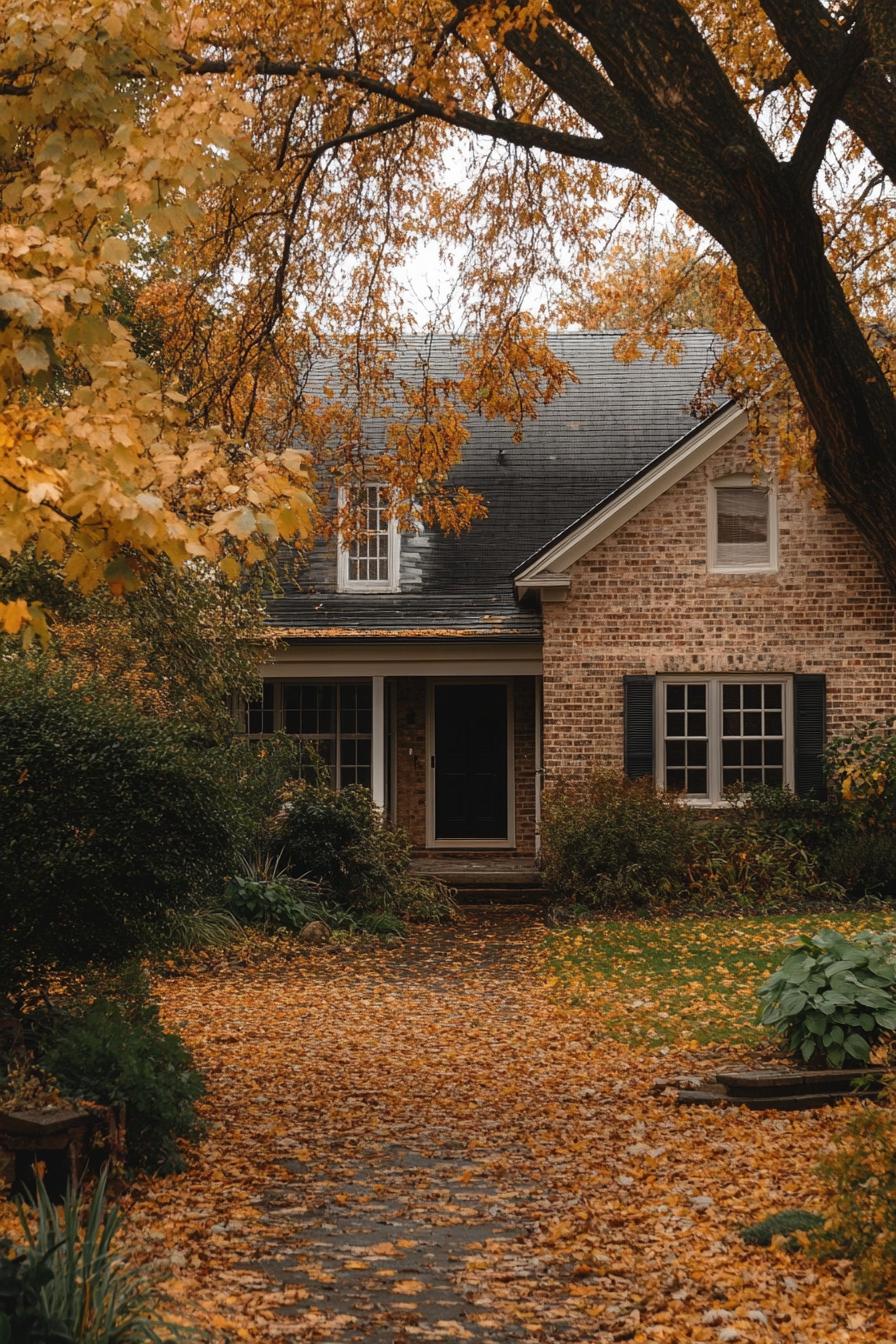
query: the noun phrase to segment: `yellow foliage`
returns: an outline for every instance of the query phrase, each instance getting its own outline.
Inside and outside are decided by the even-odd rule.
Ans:
[[[721,386],[753,409],[759,459],[772,437],[787,469],[811,470],[814,438],[782,358],[741,294],[739,276],[721,244],[663,205],[658,185],[616,170],[642,132],[627,123],[626,154],[576,107],[574,78],[552,94],[527,46],[549,35],[568,61],[575,52],[611,84],[582,39],[548,0],[481,3],[354,0],[0,0],[0,560],[33,543],[86,592],[104,583],[123,591],[153,557],[212,559],[233,576],[283,541],[303,543],[320,523],[319,496],[334,480],[349,485],[374,469],[392,487],[398,521],[461,530],[484,511],[481,498],[451,484],[471,414],[511,421],[517,434],[571,373],[545,346],[544,330],[558,325],[625,326],[618,357],[680,358],[676,327],[710,324],[720,335],[716,365],[707,371],[701,410]],[[840,121],[817,178],[815,210],[831,267],[886,374],[895,231],[892,189],[855,133]],[[812,89],[794,73],[758,0],[687,0],[686,6],[773,162],[787,160],[805,127]],[[425,308],[431,329],[457,331],[458,374],[428,364],[413,373],[395,355]],[[670,56],[667,108],[691,96],[693,84]],[[420,299],[408,263],[427,256],[434,294]],[[308,371],[323,360],[326,376],[309,384]],[[371,419],[383,429],[374,443],[364,436]]]
[[[201,218],[200,196],[216,185],[233,182],[252,109],[234,88],[180,78],[186,10],[155,2],[76,0],[63,5],[30,0],[2,5],[1,69],[15,81],[16,96],[0,97],[0,152],[7,168],[0,212],[0,465],[0,558],[9,560],[29,544],[64,566],[68,579],[88,593],[104,582],[119,593],[137,580],[143,563],[161,555],[178,565],[191,558],[255,560],[273,535],[303,538],[311,524],[307,466],[300,453],[281,454],[239,441],[220,424],[198,423],[176,377],[139,357],[131,332],[111,315],[114,272],[131,254],[125,232],[182,235]],[[18,600],[2,608],[4,630],[44,633],[40,608]],[[199,37],[205,22],[193,14],[190,31]]]

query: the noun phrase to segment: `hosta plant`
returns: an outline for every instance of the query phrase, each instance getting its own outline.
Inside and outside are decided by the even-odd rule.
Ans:
[[[760,987],[760,1021],[785,1037],[790,1052],[806,1064],[839,1068],[867,1064],[872,1049],[896,1030],[896,945],[891,934],[863,930],[849,941],[834,930],[825,930],[795,940],[780,968]]]

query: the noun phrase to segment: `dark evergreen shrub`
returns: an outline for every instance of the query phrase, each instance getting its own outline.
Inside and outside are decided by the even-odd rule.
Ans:
[[[411,844],[404,830],[385,824],[367,789],[354,785],[337,792],[324,780],[300,783],[291,789],[284,805],[277,836],[294,878],[316,882],[324,898],[349,912],[386,913],[416,919],[437,919],[450,913],[452,902],[443,884],[416,878],[411,871]]]
[[[205,1088],[187,1047],[176,1033],[163,1029],[157,1005],[140,984],[115,998],[99,997],[41,1011],[28,1025],[36,1041],[39,1066],[56,1081],[64,1095],[108,1105],[125,1105],[127,1161],[130,1168],[150,1172],[179,1170],[184,1166],[177,1139],[198,1137],[200,1127],[195,1104]]]
[[[611,770],[599,770],[582,780],[562,781],[545,791],[542,810],[542,853],[546,884],[565,903],[599,910],[658,909],[681,900],[687,885],[689,865],[694,852],[696,823],[692,813],[671,795],[661,794],[649,780],[632,781]]]
[[[0,993],[10,992],[41,971],[78,966],[91,961],[119,962],[159,943],[170,926],[165,913],[184,904],[217,899],[233,863],[239,808],[226,754],[181,725],[142,713],[98,684],[78,685],[38,667],[13,662],[0,668]]]

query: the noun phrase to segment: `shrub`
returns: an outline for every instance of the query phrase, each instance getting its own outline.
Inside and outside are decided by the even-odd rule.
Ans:
[[[697,846],[697,854],[689,875],[689,897],[702,911],[729,910],[775,912],[818,904],[830,905],[844,899],[845,892],[836,882],[822,878],[818,860],[804,845],[786,834],[787,826],[779,834],[748,803],[735,805],[725,819],[709,823],[702,829]]]
[[[312,921],[334,922],[335,912],[327,908],[321,898],[319,888],[309,882],[293,878],[282,862],[282,852],[279,856],[257,855],[251,860],[241,859],[239,872],[230,880],[226,892],[227,907],[237,920],[249,924],[256,924],[268,929],[282,928],[299,931]]]
[[[871,1049],[896,1030],[896,959],[892,935],[863,930],[850,941],[831,929],[796,939],[781,966],[760,988],[760,1021],[786,1037],[789,1051],[807,1064],[840,1068],[868,1063]]]
[[[70,1190],[59,1214],[39,1180],[35,1200],[18,1207],[23,1237],[20,1246],[0,1238],[0,1344],[161,1344],[162,1340],[186,1339],[187,1335],[162,1319],[146,1273],[125,1263],[115,1243],[122,1225],[118,1207],[107,1204],[105,1172],[85,1208],[77,1190]]]
[[[75,685],[41,668],[12,663],[0,666],[0,870],[4,875],[4,893],[0,908],[0,993],[14,991],[24,982],[48,970],[77,966],[92,960],[118,962],[160,943],[169,929],[167,911],[217,897],[232,863],[234,851],[234,788],[219,753],[191,736],[188,728],[142,713],[98,684]]]
[[[610,770],[599,770],[582,781],[563,781],[545,791],[542,812],[542,858],[546,882],[564,902],[600,910],[660,908],[682,897],[695,842],[695,822],[692,814],[671,796],[657,792],[650,780],[631,781]]]
[[[240,854],[266,853],[275,839],[278,813],[281,809],[284,786],[300,773],[300,747],[296,739],[283,734],[276,734],[259,741],[243,738],[235,738],[230,745],[226,767],[232,781],[236,800],[234,830],[235,845]]]
[[[294,878],[317,884],[324,898],[342,910],[356,914],[378,912],[402,916],[407,908],[429,916],[446,914],[452,906],[445,886],[416,877],[411,871],[411,845],[404,830],[385,824],[368,790],[354,785],[337,792],[324,780],[296,784],[286,799],[277,835]]]
[[[38,1042],[38,1062],[68,1096],[109,1105],[125,1105],[128,1166],[149,1172],[182,1170],[183,1162],[177,1139],[198,1137],[200,1127],[194,1103],[205,1090],[189,1051],[178,1035],[162,1028],[157,1005],[146,996],[145,987],[136,986],[129,997],[114,999],[100,997],[42,1010],[29,1024]]]
[[[856,901],[867,897],[889,899],[896,897],[896,831],[872,829],[849,825],[834,829],[825,837],[818,862],[830,880],[838,884],[844,891],[848,899]]]
[[[871,722],[856,729],[852,734],[833,739],[825,752],[829,774],[853,816],[862,826],[873,828],[896,828],[896,719],[884,722]]]
[[[759,785],[733,797],[735,808],[729,813],[729,817],[742,817],[750,827],[770,837],[780,837],[814,854],[820,852],[832,830],[839,830],[845,825],[842,809],[837,799],[823,800],[812,797],[802,797],[785,787],[779,788]]]
[[[891,1088],[887,1106],[870,1105],[860,1108],[839,1131],[832,1149],[820,1165],[825,1213],[825,1227],[817,1243],[818,1254],[852,1258],[857,1286],[868,1293],[892,1296],[896,1291],[896,1119]]]

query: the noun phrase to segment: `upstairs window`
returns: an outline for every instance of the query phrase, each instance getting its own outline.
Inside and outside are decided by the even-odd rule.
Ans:
[[[770,571],[777,567],[777,542],[774,492],[769,485],[755,482],[750,476],[732,476],[713,482],[710,488],[710,526],[709,547],[710,569],[717,572]]]
[[[339,541],[338,584],[341,591],[378,591],[393,592],[398,590],[398,569],[399,535],[394,519],[388,518],[388,490],[383,484],[367,484],[352,491],[349,495],[340,493],[340,507],[350,507],[359,523],[358,529],[351,539]]]

